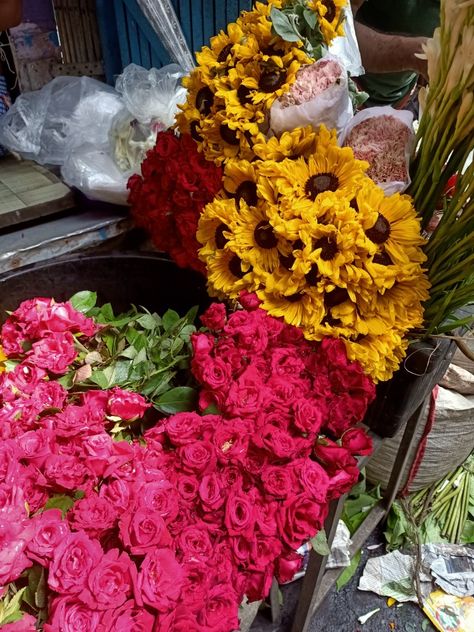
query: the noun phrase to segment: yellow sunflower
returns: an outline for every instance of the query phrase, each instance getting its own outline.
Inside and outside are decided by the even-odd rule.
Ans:
[[[363,366],[364,372],[372,378],[375,382],[388,380],[398,368],[405,355],[406,350],[408,346],[408,342],[403,333],[391,328],[386,333],[379,335],[370,335],[358,337],[357,341],[344,339],[347,354],[349,359],[357,361]]]
[[[265,289],[258,289],[256,293],[261,302],[261,307],[266,310],[269,314],[277,318],[283,318],[286,323],[295,326],[300,327],[305,331],[314,325],[319,323],[324,317],[324,306],[319,293],[317,289],[308,288],[292,293],[290,289],[284,292],[272,292],[267,282]]]
[[[223,31],[210,39],[210,47],[204,46],[201,51],[196,53],[196,58],[201,71],[206,76],[212,79],[219,74],[225,73],[229,63],[233,64],[233,52],[234,46],[241,43],[244,38],[244,34],[240,26],[236,23],[229,23],[227,27],[227,34]]]
[[[237,299],[241,291],[245,289],[251,292],[257,290],[256,280],[251,266],[240,259],[237,254],[227,247],[217,250],[210,256],[206,258],[208,289],[210,296],[215,296],[223,299],[230,298]]]
[[[266,211],[267,205],[263,202],[259,202],[249,207],[245,199],[240,198],[240,208],[231,227],[233,235],[229,242],[229,247],[241,257],[245,262],[249,262],[254,268],[258,266],[269,273],[280,266],[280,257],[286,257],[291,251],[291,246],[287,240],[279,236],[273,229],[269,221]]]
[[[317,12],[319,20],[319,26],[325,42],[328,46],[336,36],[344,36],[344,30],[343,24],[344,20],[344,8],[346,4],[346,0],[311,0],[307,6]]]
[[[285,158],[305,157],[306,158],[315,153],[316,149],[317,134],[311,126],[297,128],[291,131],[285,131],[279,137],[274,136],[269,139],[264,139],[260,142],[254,144],[253,149],[256,155],[263,160],[270,160],[279,162]]]
[[[381,188],[374,184],[365,185],[354,198],[361,215],[361,219],[366,235],[378,248],[377,261],[387,265],[393,264],[422,263],[427,259],[421,247],[426,243],[421,235],[420,220],[413,206],[412,199],[407,195],[395,194],[387,197]]]
[[[189,76],[183,79],[183,85],[188,91],[186,103],[178,106],[180,110],[176,116],[176,120],[181,133],[186,133],[191,134],[196,141],[200,142],[199,133],[199,127],[202,121],[212,113],[215,109],[216,103],[215,92],[210,86],[213,82],[207,82],[199,69],[195,69]]]
[[[231,226],[234,222],[238,213],[234,199],[217,198],[205,206],[200,216],[196,236],[197,240],[204,247],[200,249],[200,257],[205,262],[209,256],[214,254],[215,251],[223,249],[226,245],[232,236]]]
[[[7,357],[4,353],[2,348],[0,345],[0,373],[4,371],[5,371],[5,367],[4,363],[7,359]]]
[[[219,111],[211,118],[205,119],[197,130],[202,140],[200,146],[208,160],[213,161],[217,164],[221,164],[230,158],[234,158],[238,156],[244,159],[252,160],[254,156],[251,146],[253,137],[257,136],[260,132],[257,124],[251,121],[245,121],[228,117],[225,111]]]
[[[278,163],[265,163],[262,167],[262,175],[270,179],[275,193],[290,198],[304,198],[310,201],[315,201],[320,194],[328,191],[337,192],[352,199],[354,190],[357,190],[364,178],[368,166],[368,162],[356,160],[352,151],[346,152],[346,148],[340,148],[337,144],[337,138],[334,130],[330,132],[322,125],[318,134],[316,152],[307,159],[301,157],[294,160],[286,159]]]

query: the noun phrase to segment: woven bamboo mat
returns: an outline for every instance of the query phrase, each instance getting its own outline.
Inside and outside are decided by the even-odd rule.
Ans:
[[[30,161],[19,161],[12,157],[0,158],[0,229],[56,213],[74,207],[74,197],[72,191],[53,174],[45,168]]]

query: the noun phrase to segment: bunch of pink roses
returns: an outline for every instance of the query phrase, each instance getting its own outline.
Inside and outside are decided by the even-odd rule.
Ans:
[[[138,440],[115,441],[110,432],[118,417],[126,423],[141,417],[150,406],[141,395],[118,388],[77,393],[64,389],[55,379],[76,356],[62,350],[77,335],[85,346],[97,325],[67,305],[39,298],[22,304],[3,326],[0,341],[12,363],[0,379],[0,586],[30,586],[41,568],[47,587],[44,632],[91,630],[102,632],[154,631],[159,632],[228,632],[238,629],[238,607],[245,594],[251,601],[267,595],[273,575],[286,582],[302,562],[295,550],[322,528],[329,500],[349,490],[359,476],[355,455],[371,452],[370,441],[362,429],[356,427],[375,391],[358,364],[347,361],[343,345],[332,339],[316,344],[306,342],[299,331],[265,314],[250,295],[241,297],[246,309],[227,315],[224,305],[213,304],[202,319],[207,330],[194,336],[192,371],[200,386],[200,410],[162,418]],[[34,631],[37,612],[25,606],[24,620],[6,625],[5,630]],[[53,338],[59,343],[48,364],[37,350]]]

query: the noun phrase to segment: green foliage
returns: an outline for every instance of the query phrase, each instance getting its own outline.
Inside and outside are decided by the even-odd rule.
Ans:
[[[74,505],[75,499],[69,496],[65,495],[54,495],[49,498],[44,507],[44,510],[53,509],[58,509],[62,511],[63,519],[66,514],[72,507]]]
[[[339,591],[343,586],[344,586],[351,580],[355,573],[360,562],[361,558],[361,552],[359,549],[352,558],[349,566],[345,568],[339,577],[336,582],[336,586]]]
[[[16,591],[15,587],[11,584],[8,591],[5,596],[0,602],[0,626],[1,626],[21,620],[23,613],[21,610],[21,603],[23,595],[26,590],[26,587]]]
[[[59,380],[63,386],[76,392],[82,392],[92,388],[109,389],[116,386],[143,394],[163,413],[170,414],[195,409],[196,395],[188,370],[191,354],[191,336],[196,330],[194,323],[197,313],[197,307],[192,308],[183,318],[173,310],[166,311],[163,316],[134,307],[127,313],[115,315],[110,303],[96,308],[96,293],[86,291],[77,293],[71,300],[74,306],[103,326],[98,333],[87,342],[87,349],[76,339],[79,355],[70,372]],[[124,429],[119,427],[117,433]]]
[[[319,25],[316,13],[308,8],[304,0],[294,0],[280,9],[273,7],[270,14],[270,17],[275,34],[279,35],[284,41],[293,42],[302,41],[304,51],[312,58],[316,60],[320,59],[323,55],[326,49],[321,31]]]
[[[380,501],[381,497],[380,486],[367,490],[367,486],[364,472],[361,471],[362,479],[350,492],[344,504],[342,519],[349,529],[352,536],[357,530],[373,507]]]
[[[326,556],[330,554],[330,550],[327,539],[326,533],[324,529],[321,529],[310,541],[313,549],[319,554],[323,556]]]

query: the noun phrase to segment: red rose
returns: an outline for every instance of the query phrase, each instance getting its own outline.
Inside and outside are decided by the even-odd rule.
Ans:
[[[224,303],[213,303],[200,318],[203,326],[211,330],[216,331],[221,331],[224,327],[226,323],[226,309]]]
[[[244,461],[246,456],[251,432],[251,422],[247,420],[236,419],[229,421],[224,420],[217,426],[212,440],[216,448],[217,455],[219,462],[224,463],[231,461]]]
[[[66,455],[51,455],[46,459],[43,472],[49,484],[53,490],[62,491],[74,491],[80,489],[86,491],[92,488],[95,481],[95,477],[92,471],[81,461],[77,457]]]
[[[252,496],[236,490],[231,490],[228,495],[225,508],[225,525],[229,534],[238,536],[243,535],[250,538],[253,536],[255,523],[255,513],[254,504]]]
[[[219,399],[225,398],[229,388],[229,383],[231,379],[231,367],[223,360],[219,358],[209,358],[199,375],[198,378],[203,384],[206,387],[218,395]]]
[[[330,478],[328,492],[328,499],[334,498],[343,494],[349,491],[357,481],[359,477],[359,470],[357,466],[357,462],[348,449],[340,446],[326,438],[316,444],[314,451],[316,457],[324,466]]]
[[[243,308],[247,311],[253,311],[259,308],[261,302],[255,293],[250,293],[245,290],[241,290],[239,297],[239,301]]]
[[[198,622],[203,628],[209,632],[226,632],[229,630],[238,630],[239,626],[238,611],[239,603],[231,585],[219,585],[211,587],[208,593],[202,607],[198,612]]]
[[[270,564],[264,571],[259,572],[253,571],[246,573],[245,578],[246,579],[245,586],[245,594],[250,602],[264,599],[269,594],[274,574],[274,564]]]
[[[193,472],[204,475],[206,473],[214,469],[216,461],[216,454],[214,446],[208,441],[195,441],[177,449],[180,456],[183,468],[189,472]]]
[[[327,495],[330,483],[328,475],[321,465],[310,459],[304,459],[297,469],[302,487],[308,495],[318,502],[323,503],[327,501]]]
[[[266,493],[271,495],[279,499],[287,498],[289,494],[294,493],[296,482],[295,476],[289,468],[285,466],[267,466],[262,472],[261,476],[264,487]]]
[[[83,591],[91,570],[99,565],[103,555],[100,545],[96,540],[92,540],[83,532],[69,534],[60,542],[53,554],[53,559],[49,568],[48,585],[53,591],[63,594],[77,595]]]
[[[129,600],[118,609],[106,611],[103,615],[99,626],[96,632],[149,632],[156,629],[154,626],[155,622],[155,616],[142,607],[138,607],[134,600]]]
[[[154,548],[151,552],[147,554],[141,565],[137,583],[138,593],[145,604],[160,612],[166,612],[174,608],[180,597],[184,574],[181,566],[177,561],[173,552],[168,549],[160,549]]]
[[[68,514],[69,523],[72,529],[76,531],[83,530],[92,538],[100,538],[105,532],[113,527],[117,518],[117,512],[107,500],[98,496],[94,491],[89,495],[75,503],[72,509]]]
[[[74,339],[71,332],[67,331],[63,333],[53,333],[49,334],[40,340],[33,343],[31,352],[28,355],[29,361],[33,363],[38,367],[52,372],[57,375],[63,375],[68,369],[70,364],[74,361],[77,356],[77,352],[74,346]]]
[[[202,425],[202,417],[194,412],[186,412],[182,413],[178,413],[168,418],[165,422],[166,431],[171,441],[176,445],[183,445],[195,441],[199,434],[200,429]]]
[[[235,381],[231,383],[225,407],[227,413],[239,417],[249,415],[254,415],[259,412],[269,399],[270,395],[259,374],[253,367],[250,367]]]
[[[177,540],[177,546],[180,551],[182,561],[208,561],[212,554],[212,544],[209,536],[209,532],[204,523],[198,523],[184,528]]]
[[[184,579],[182,589],[182,602],[191,605],[195,604],[200,608],[206,597],[207,592],[209,588],[209,568],[207,564],[202,561],[194,560],[183,563]]]
[[[275,576],[280,584],[284,584],[292,581],[294,577],[302,568],[304,560],[303,556],[295,552],[285,552],[285,554],[280,556],[276,561]]]
[[[234,312],[230,315],[224,330],[227,335],[234,337],[239,347],[250,350],[254,354],[259,354],[264,352],[268,345],[268,337],[265,319],[265,313],[260,310],[250,312],[243,310]]]
[[[260,432],[263,447],[273,456],[276,456],[285,459],[291,458],[297,454],[298,450],[298,445],[290,433],[274,426],[269,425],[265,425]]]
[[[54,598],[50,607],[49,622],[44,624],[44,632],[77,632],[80,630],[98,630],[101,613],[92,609],[80,602],[74,597],[66,597],[58,597]]]
[[[175,519],[179,511],[178,496],[176,488],[167,480],[159,480],[147,483],[139,490],[140,498],[140,503],[151,510],[160,514],[165,522],[167,524]]]
[[[220,477],[216,472],[203,477],[199,485],[199,495],[205,510],[208,511],[215,511],[221,507],[225,500],[225,495],[223,491],[223,484]]]
[[[318,531],[322,528],[326,517],[328,508],[326,504],[321,504],[315,501],[308,495],[303,493],[288,500],[281,509],[281,516],[282,524],[280,534],[286,544],[294,550],[298,550],[302,543],[315,536]]]
[[[154,149],[154,153],[161,158],[165,158],[173,157],[179,149],[179,141],[173,131],[158,132],[156,144]]]
[[[318,400],[314,399],[302,398],[292,403],[293,420],[296,427],[305,434],[317,434],[321,428],[328,412],[327,403],[322,399]]]
[[[342,442],[342,446],[350,451],[354,455],[362,456],[371,454],[373,449],[373,443],[371,438],[363,428],[351,428],[344,433],[341,440]]]
[[[176,483],[177,488],[180,495],[185,501],[190,502],[194,501],[197,495],[200,483],[195,475],[189,475],[178,473]]]

